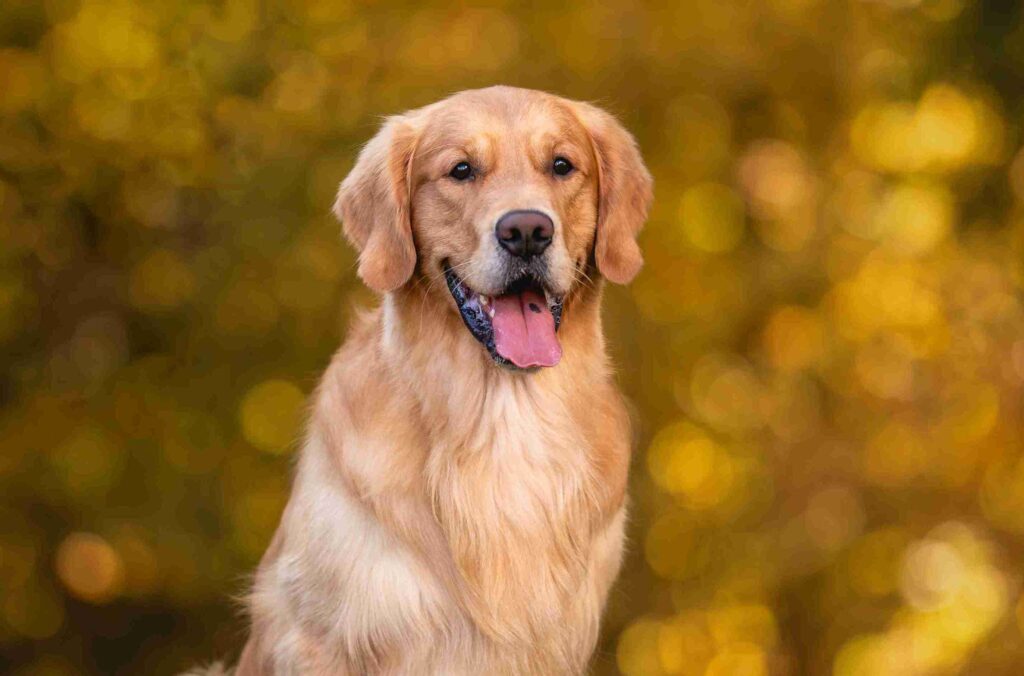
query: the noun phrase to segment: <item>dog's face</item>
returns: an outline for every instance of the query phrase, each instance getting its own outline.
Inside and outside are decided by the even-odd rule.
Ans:
[[[562,351],[556,334],[565,304],[593,268],[614,282],[627,283],[643,264],[635,238],[647,215],[652,184],[631,136],[613,118],[595,107],[530,90],[497,87],[461,93],[438,103],[390,119],[363,150],[352,172],[342,184],[336,206],[348,237],[360,250],[360,275],[369,286],[383,292],[398,289],[415,274],[446,284],[428,284],[429,291],[450,294],[447,304],[460,314],[467,328],[500,365],[526,369],[557,364]]]

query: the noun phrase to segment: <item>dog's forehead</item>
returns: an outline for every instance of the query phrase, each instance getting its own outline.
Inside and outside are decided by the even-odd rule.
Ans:
[[[535,139],[579,136],[584,133],[582,126],[573,114],[568,102],[555,96],[530,90],[499,87],[461,93],[432,106],[426,112],[424,135],[434,142],[471,142],[476,139],[487,138],[527,142]]]

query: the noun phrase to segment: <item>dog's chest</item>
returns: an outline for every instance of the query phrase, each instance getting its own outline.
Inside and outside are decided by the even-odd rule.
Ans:
[[[501,642],[539,644],[553,635],[552,627],[587,621],[593,613],[578,607],[581,589],[586,585],[593,538],[599,525],[598,490],[592,467],[588,438],[569,419],[556,403],[511,390],[494,395],[462,447],[433,449],[427,471],[436,515],[448,541],[455,564],[466,586],[466,600],[474,619],[484,632]]]
[[[531,395],[529,391],[509,387],[495,391],[461,435],[445,435],[430,452],[427,465],[428,479],[435,505],[459,514],[470,525],[480,528],[501,526],[505,530],[537,534],[554,526],[579,527],[575,520],[586,515],[578,513],[592,501],[594,491],[590,441],[557,401]],[[452,437],[461,440],[452,444]]]

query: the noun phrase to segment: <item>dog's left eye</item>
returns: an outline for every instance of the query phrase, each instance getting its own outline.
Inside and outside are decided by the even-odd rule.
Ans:
[[[559,156],[554,159],[552,169],[555,174],[559,176],[566,176],[574,170],[574,167],[570,161],[563,157]]]
[[[449,176],[459,181],[464,181],[473,177],[473,171],[472,167],[468,162],[462,161],[455,165],[449,172]]]

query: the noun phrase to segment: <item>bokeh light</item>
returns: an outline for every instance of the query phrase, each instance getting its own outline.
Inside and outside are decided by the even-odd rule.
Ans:
[[[97,535],[85,533],[73,533],[64,539],[57,549],[55,566],[58,577],[72,595],[78,598],[95,603],[102,603],[111,600],[120,592],[123,581],[123,563],[117,552],[103,539]]]

